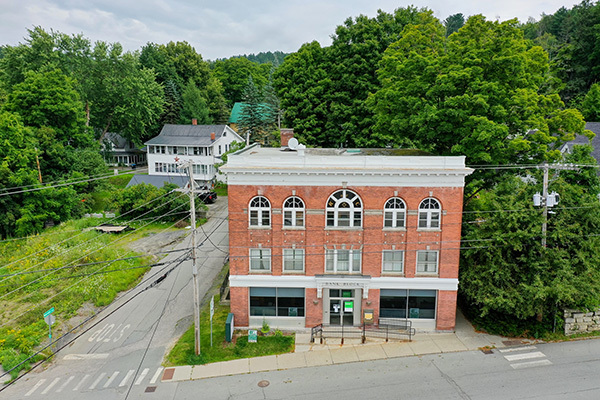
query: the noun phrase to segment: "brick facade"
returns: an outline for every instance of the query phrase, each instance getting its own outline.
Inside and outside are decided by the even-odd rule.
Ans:
[[[373,309],[376,322],[380,316],[380,289],[403,289],[404,285],[415,293],[436,290],[436,314],[430,329],[445,331],[454,330],[462,213],[463,185],[447,186],[407,185],[390,179],[388,184],[352,185],[352,176],[337,175],[331,179],[332,185],[314,184],[309,180],[287,182],[275,176],[271,184],[267,178],[259,183],[246,184],[241,180],[229,184],[229,218],[231,294],[231,308],[238,326],[252,325],[249,315],[249,289],[243,285],[255,287],[288,287],[291,281],[295,286],[306,281],[304,327],[311,327],[323,322],[327,295],[321,295],[321,291],[325,292],[333,280],[334,288],[352,274],[332,275],[325,271],[325,249],[361,249],[361,270],[357,277],[363,278],[369,288],[365,289],[361,281],[347,286],[360,291],[360,310]],[[362,204],[362,225],[357,228],[345,228],[328,227],[326,221],[326,203],[332,194],[344,188],[358,194]],[[421,201],[431,197],[441,204],[441,228],[418,228],[418,212]],[[400,197],[406,205],[405,228],[384,228],[384,206],[387,200],[394,197]],[[304,227],[285,227],[282,210],[285,200],[295,195],[304,201]],[[249,226],[249,204],[255,196],[262,196],[270,202],[270,225],[266,227]],[[391,249],[404,251],[404,273],[382,272],[382,251]],[[305,249],[304,272],[283,272],[283,249]],[[249,251],[253,248],[271,249],[271,272],[250,271]],[[438,273],[416,273],[418,250],[438,251]],[[323,289],[319,291],[319,279],[323,281]]]

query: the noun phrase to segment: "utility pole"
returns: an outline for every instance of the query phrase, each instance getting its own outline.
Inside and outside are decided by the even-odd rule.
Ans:
[[[542,247],[546,247],[546,236],[547,228],[548,208],[548,179],[549,167],[547,163],[544,163],[543,170],[543,190],[542,194],[543,198],[543,212],[542,235]]]
[[[192,260],[193,292],[194,312],[195,350],[196,355],[200,355],[200,308],[199,289],[196,247],[196,223],[195,200],[196,191],[195,190],[195,183],[192,168],[194,163],[190,160],[181,166],[181,168],[187,168],[189,179],[190,191],[189,189],[190,207],[191,230]]]
[[[543,205],[542,239],[542,246],[546,247],[548,212],[548,208],[558,204],[558,194],[554,192],[549,195],[548,191],[549,179],[549,169],[560,170],[578,170],[579,168],[572,164],[556,164],[550,165],[546,163],[537,167],[543,169],[543,187],[541,199],[538,192],[534,197],[534,205],[538,206]]]

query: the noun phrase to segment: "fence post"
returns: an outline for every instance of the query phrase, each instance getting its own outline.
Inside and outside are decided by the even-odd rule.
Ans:
[[[363,323],[362,332],[362,339],[361,341],[363,345],[366,341],[365,323]]]

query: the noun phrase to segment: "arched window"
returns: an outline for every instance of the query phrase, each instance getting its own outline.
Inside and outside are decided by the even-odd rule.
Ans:
[[[326,207],[327,213],[327,227],[362,227],[362,202],[357,194],[349,190],[344,189],[336,192],[328,199]]]
[[[440,203],[436,199],[428,198],[423,200],[419,206],[419,228],[440,228]]]
[[[265,197],[261,196],[257,196],[250,201],[249,210],[250,226],[266,227],[270,226],[270,213],[271,215],[270,202]]]
[[[298,197],[294,196],[289,198],[284,202],[283,211],[284,227],[304,227],[304,216],[305,206],[303,201]]]
[[[405,228],[405,214],[406,207],[404,201],[399,198],[395,197],[390,199],[385,203],[384,210],[384,227],[389,228]]]

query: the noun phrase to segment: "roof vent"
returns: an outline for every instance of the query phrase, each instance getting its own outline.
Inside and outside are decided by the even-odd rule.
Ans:
[[[288,142],[288,148],[292,150],[296,150],[299,144],[298,140],[295,138],[290,138]]]

